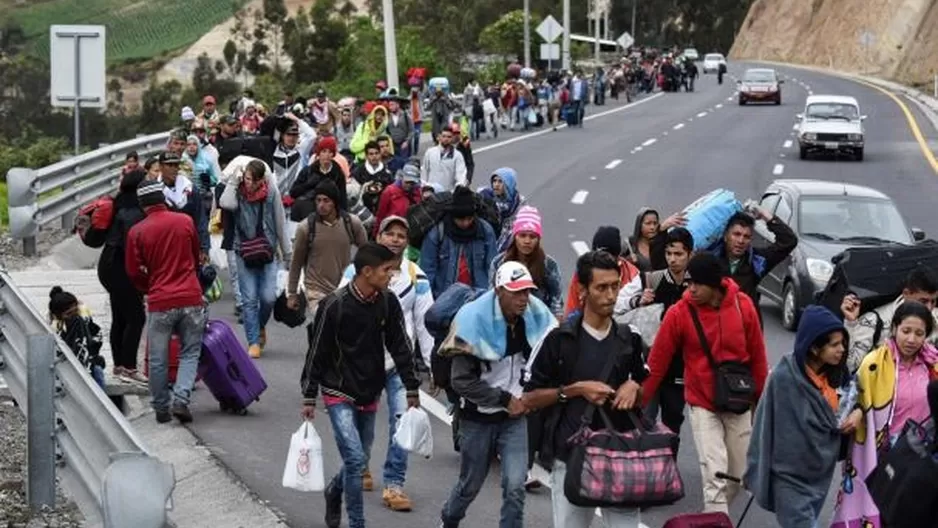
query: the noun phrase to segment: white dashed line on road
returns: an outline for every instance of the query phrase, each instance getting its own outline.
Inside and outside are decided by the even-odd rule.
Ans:
[[[707,112],[701,112],[697,114],[698,119],[699,118],[703,117],[707,115]]]
[[[578,240],[571,243],[572,248],[578,257],[590,251],[590,247],[586,242]]]
[[[673,128],[674,130],[678,130],[682,129],[685,125],[684,123],[678,123],[680,124],[676,124]]]
[[[786,140],[783,145],[783,148],[791,148],[793,144],[793,141],[791,140]]]
[[[715,108],[719,109],[723,107],[723,105],[724,104],[720,103],[716,105]]]
[[[728,96],[727,101],[731,101],[735,98],[731,96],[732,97],[729,97]]]
[[[811,91],[811,87],[809,85],[805,85],[805,89],[809,91],[809,92]]]
[[[798,130],[799,126],[799,125],[800,124],[796,123],[794,124],[793,125],[793,130]]]
[[[571,199],[571,203],[579,205],[585,202],[589,192],[585,190],[578,190]]]
[[[642,143],[643,148],[644,147],[646,147],[650,146],[656,142],[657,142],[657,139],[655,138],[651,138]]]
[[[596,176],[590,176],[590,180],[594,181],[598,179],[597,178]]]
[[[623,162],[622,161],[621,159],[615,159],[605,166],[605,168],[610,170],[613,169]]]
[[[569,218],[568,221],[570,223],[575,223],[576,221],[576,219],[574,218]]]
[[[784,171],[784,165],[782,164],[776,164],[773,169],[773,174],[777,176],[782,174]]]
[[[634,149],[634,152],[639,152],[643,150],[643,147],[639,146]]]
[[[813,95],[813,91],[809,90],[808,91],[808,95]]]

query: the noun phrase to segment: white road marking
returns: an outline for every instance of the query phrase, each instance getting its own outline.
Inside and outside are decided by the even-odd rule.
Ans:
[[[571,243],[572,248],[578,257],[590,251],[590,247],[586,242],[578,240]]]
[[[684,123],[678,123],[680,124],[676,124],[673,128],[673,130],[678,130],[682,129],[685,125]]]
[[[810,85],[805,85],[805,89],[807,89],[810,93],[811,89]]]
[[[483,146],[473,151],[475,153],[480,153],[530,139],[555,132],[550,127],[540,131],[526,134],[493,144]],[[652,101],[664,95],[663,91],[643,99],[617,108],[615,108],[595,114],[589,115],[584,118],[584,121],[588,121],[635,107],[636,106]],[[556,129],[559,130],[568,126],[565,124],[559,124]]]
[[[773,174],[777,176],[782,174],[784,171],[784,165],[782,164],[776,164],[773,169]]]
[[[623,163],[621,159],[616,159],[614,160],[613,160],[605,166],[605,168],[610,170],[616,168],[619,164]]]
[[[588,191],[584,190],[578,190],[571,199],[571,203],[579,205],[584,203],[589,193]]]
[[[651,138],[643,142],[642,146],[645,147],[651,146],[653,144],[658,140],[655,138]]]
[[[783,153],[781,153],[779,157],[781,158],[785,158],[787,156]]]
[[[795,82],[799,81],[796,79],[798,78],[793,77],[790,79]]]
[[[698,119],[699,118],[703,117],[707,115],[707,112],[701,112],[697,114]]]
[[[794,125],[793,123],[793,130],[798,130],[799,127],[799,123],[795,123]]]
[[[666,131],[662,133],[662,136],[667,136],[668,134],[668,132]]]
[[[643,149],[643,147],[639,146],[634,149],[635,153],[636,152],[642,151]]]
[[[791,140],[786,140],[783,145],[783,148],[791,148],[793,144],[793,141]]]
[[[728,96],[727,101],[731,101],[735,98],[731,96],[732,97],[729,97]]]
[[[569,218],[568,221],[570,223],[575,223],[576,221],[576,219],[574,218]]]
[[[719,109],[723,107],[724,105],[721,103],[718,104],[714,107],[718,109]]]
[[[813,91],[810,91],[809,89],[808,94],[809,95],[813,95]]]
[[[597,180],[597,177],[595,176],[590,176],[590,180],[594,180],[593,181]]]

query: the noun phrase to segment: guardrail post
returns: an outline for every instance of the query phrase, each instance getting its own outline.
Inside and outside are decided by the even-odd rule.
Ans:
[[[54,364],[56,343],[53,334],[28,335],[27,380],[27,450],[28,469],[27,496],[30,507],[35,511],[44,506],[54,507],[55,503],[55,423],[54,390],[55,383]]]

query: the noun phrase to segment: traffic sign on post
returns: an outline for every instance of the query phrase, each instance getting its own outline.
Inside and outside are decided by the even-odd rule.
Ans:
[[[75,154],[79,154],[80,136],[80,108],[107,108],[105,26],[77,25],[51,25],[50,30],[50,46],[51,82],[50,93],[52,106],[73,108],[75,127]]]
[[[624,32],[616,41],[622,48],[628,48],[634,44],[634,38],[628,32]]]
[[[542,43],[540,46],[540,56],[541,60],[552,61],[556,60],[560,60],[560,45],[555,43]]]
[[[562,36],[565,30],[563,26],[554,18],[549,14],[538,26],[536,29],[537,33],[548,43],[553,43],[558,37]]]

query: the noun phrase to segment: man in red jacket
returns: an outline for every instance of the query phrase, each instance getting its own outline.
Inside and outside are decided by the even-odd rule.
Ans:
[[[684,361],[685,397],[690,409],[690,421],[702,469],[704,512],[726,512],[739,490],[739,485],[716,477],[719,471],[741,479],[746,466],[746,456],[752,429],[751,411],[761,395],[767,376],[767,357],[758,313],[752,301],[726,273],[725,269],[716,256],[708,253],[699,253],[690,260],[687,269],[689,285],[682,298],[667,311],[648,358],[649,375],[643,384],[644,405],[648,404],[666,375],[674,355],[682,352]],[[731,379],[720,375],[715,366],[735,361],[750,375],[742,385],[733,385],[742,402],[719,397],[715,386],[723,379]]]
[[[146,214],[146,218],[138,223],[127,234],[125,264],[128,275],[135,287],[147,296],[148,322],[149,385],[152,403],[158,423],[167,423],[174,416],[182,423],[192,422],[192,416],[188,407],[199,361],[206,318],[202,289],[197,276],[200,251],[199,239],[192,218],[185,214],[169,211],[165,203],[161,183],[146,181],[137,189],[138,202]],[[179,335],[181,344],[177,377],[172,390],[172,407],[170,412],[170,393],[167,372],[169,348],[172,335]]]
[[[408,209],[415,204],[420,203],[422,196],[420,185],[420,173],[419,168],[408,162],[397,173],[395,182],[383,189],[375,217],[373,237],[377,237],[379,227],[384,219],[391,216],[399,216],[406,219]]]

